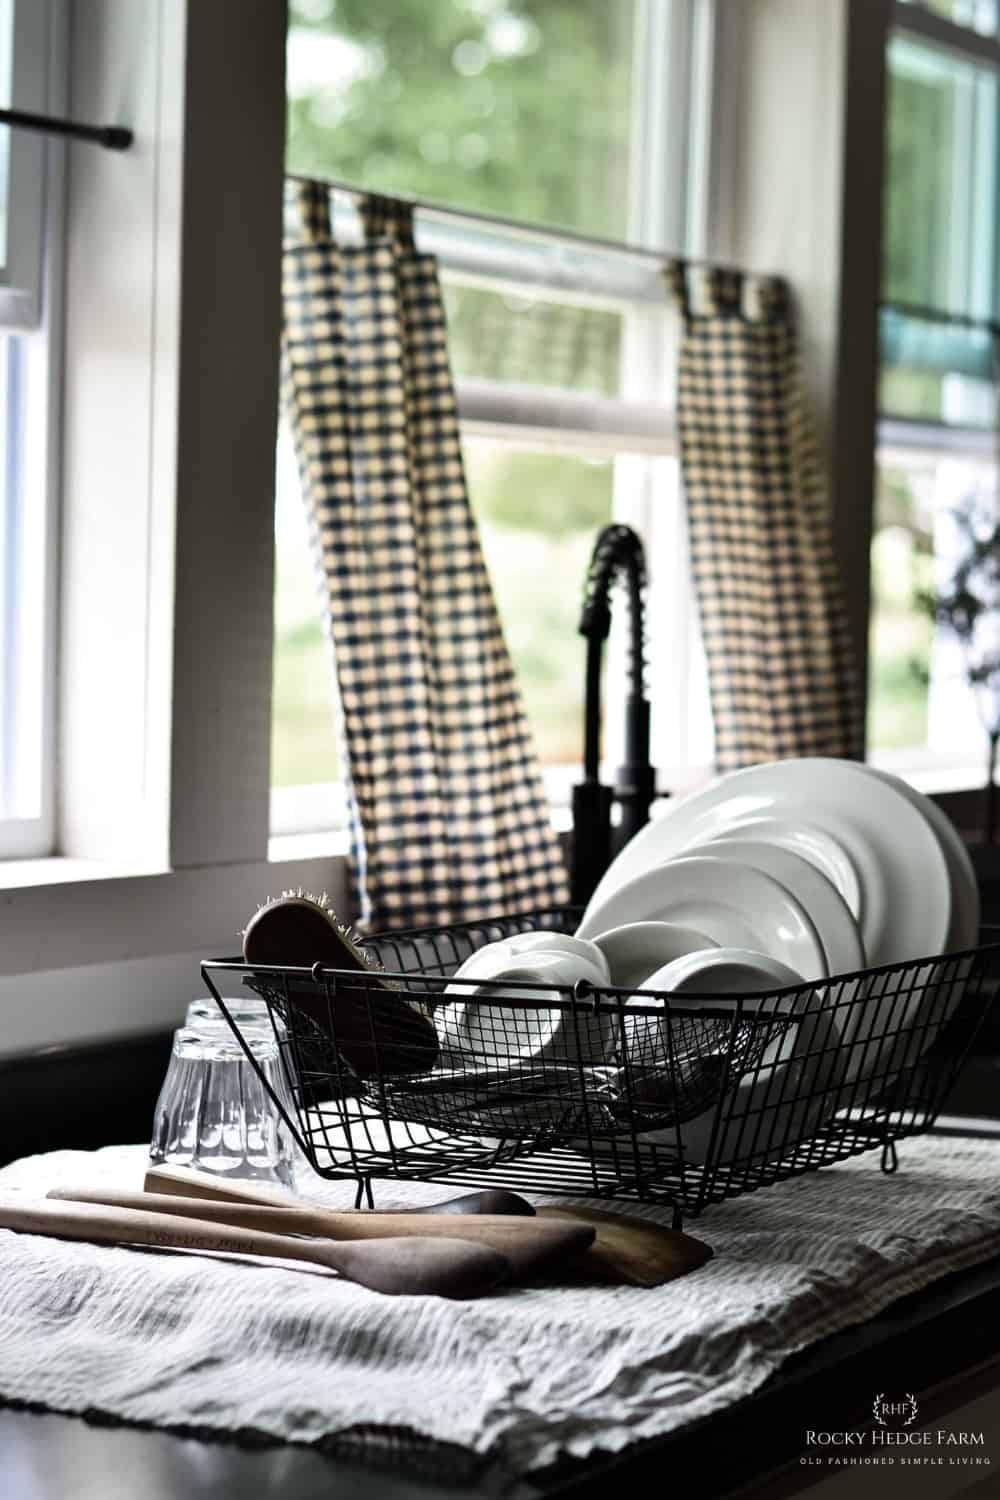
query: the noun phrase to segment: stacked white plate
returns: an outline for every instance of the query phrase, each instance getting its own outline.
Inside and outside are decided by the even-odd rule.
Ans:
[[[588,905],[576,937],[593,941],[607,956],[612,985],[673,992],[685,1006],[714,992],[726,950],[736,948],[760,961],[759,984],[746,967],[713,993],[776,990],[767,963],[777,961],[819,991],[801,993],[809,1012],[800,1025],[787,1028],[780,1049],[738,1087],[731,1118],[753,1121],[753,1129],[735,1127],[716,1143],[716,1160],[738,1160],[806,1131],[842,1082],[861,1084],[908,1066],[932,1043],[962,994],[954,966],[945,986],[931,965],[907,982],[850,979],[856,971],[972,948],[978,939],[979,899],[971,861],[953,826],[934,804],[894,777],[853,761],[803,759],[760,765],[723,777],[704,790],[672,803],[630,842],[606,871]],[[693,1161],[706,1157],[715,1110],[680,1128],[686,1153]],[[657,964],[656,924],[663,924],[661,962]],[[677,927],[691,935],[678,952]],[[704,956],[690,960],[701,934]],[[653,966],[643,976],[637,954]]]

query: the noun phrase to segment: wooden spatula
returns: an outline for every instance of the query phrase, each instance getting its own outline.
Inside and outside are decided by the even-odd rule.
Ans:
[[[714,1254],[709,1246],[686,1233],[659,1226],[637,1218],[588,1209],[578,1215],[596,1229],[596,1239],[587,1253],[562,1272],[566,1280],[641,1287],[655,1287],[694,1271],[707,1262]],[[574,1211],[553,1206],[544,1206],[538,1210],[538,1218],[547,1224],[579,1217]]]
[[[285,1192],[254,1183],[244,1182],[191,1168],[170,1168],[157,1166],[147,1169],[144,1185],[147,1192],[170,1193],[189,1198],[208,1198],[217,1201],[243,1202],[284,1207],[309,1206]],[[503,1188],[490,1188],[463,1195],[440,1203],[395,1211],[423,1215],[446,1214],[452,1215],[483,1214],[533,1217],[536,1209],[520,1195]]]
[[[510,1268],[502,1255],[489,1247],[460,1239],[382,1239],[345,1243],[264,1232],[231,1225],[216,1225],[187,1217],[79,1202],[14,1202],[0,1200],[0,1229],[83,1241],[267,1256],[313,1263],[338,1272],[344,1278],[388,1295],[434,1295],[460,1299],[482,1295],[508,1278]]]
[[[271,1233],[306,1235],[337,1241],[371,1241],[397,1237],[401,1244],[412,1239],[468,1242],[484,1246],[503,1255],[516,1279],[530,1279],[582,1254],[595,1240],[592,1226],[567,1216],[555,1223],[501,1216],[478,1215],[457,1221],[449,1216],[414,1217],[406,1214],[341,1212],[300,1204],[287,1208],[114,1190],[99,1186],[54,1188],[46,1195],[51,1199],[144,1211]]]

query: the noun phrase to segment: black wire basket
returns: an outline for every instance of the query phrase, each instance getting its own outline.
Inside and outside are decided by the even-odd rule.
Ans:
[[[321,1177],[357,1181],[357,1201],[374,1204],[373,1179],[395,1178],[483,1185],[493,1180],[523,1191],[653,1201],[673,1205],[675,1224],[720,1201],[879,1147],[886,1171],[896,1170],[896,1142],[931,1128],[994,998],[1000,976],[1000,940],[960,953],[932,956],[755,995],[695,996],[577,985],[571,988],[503,981],[506,997],[466,998],[474,982],[453,979],[456,968],[485,943],[536,929],[572,933],[580,912],[561,908],[473,923],[372,937],[365,943],[383,967],[379,973],[251,966],[235,960],[203,962],[202,976],[255,1068],[256,1064],[226,1006],[225,989],[246,984],[265,1000],[294,1106],[294,1118],[261,1077],[309,1164]],[[389,985],[437,1029],[441,1049],[431,1067],[425,1046],[411,1066],[379,1003]],[[363,1070],[349,1065],[337,1043],[348,1003],[353,1017],[356,1060],[358,1005],[367,1025]],[[455,1008],[468,1006],[465,1029],[455,1029]]]

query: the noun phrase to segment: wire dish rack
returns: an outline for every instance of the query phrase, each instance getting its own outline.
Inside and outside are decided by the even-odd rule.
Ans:
[[[664,992],[504,983],[507,997],[472,998],[473,983],[451,978],[466,958],[488,942],[535,929],[573,932],[580,912],[559,908],[461,925],[375,936],[365,943],[384,968],[381,973],[253,966],[234,960],[202,963],[204,981],[255,1066],[225,1003],[235,984],[247,985],[265,999],[294,1107],[294,1116],[261,1078],[312,1168],[322,1177],[357,1180],[357,1203],[374,1204],[373,1179],[439,1180],[481,1186],[493,1179],[523,1191],[661,1202],[673,1206],[676,1226],[715,1203],[880,1147],[884,1171],[897,1169],[896,1142],[930,1128],[959,1071],[1000,982],[1000,930],[983,932],[984,946],[747,996],[672,996]],[[366,1010],[369,1031],[364,1077],[346,1062],[337,1047],[338,1014],[352,1013],[388,984],[434,1024],[441,1044],[436,1062],[409,1068],[378,999]]]

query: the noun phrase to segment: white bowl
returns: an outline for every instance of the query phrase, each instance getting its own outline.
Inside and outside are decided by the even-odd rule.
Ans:
[[[674,922],[628,922],[595,936],[592,943],[604,956],[609,968],[611,985],[617,988],[648,987],[649,976],[673,960],[694,951],[718,948],[717,942],[700,931]]]
[[[607,968],[602,954],[599,963],[583,953],[534,949],[517,956],[493,952],[482,958],[483,949],[459,968],[454,978],[468,983],[449,983],[434,1018],[441,1048],[461,1061],[463,1054],[472,1066],[478,1060],[505,1065],[546,1060],[602,1062],[613,1019],[572,1008],[566,992],[582,979],[598,989],[608,984]],[[498,999],[514,1003],[503,1005],[489,1003]],[[527,988],[523,985],[544,985],[546,989]]]
[[[487,980],[504,973],[509,967],[512,960],[520,961],[523,957],[537,952],[560,953],[582,959],[599,970],[602,975],[601,984],[610,982],[610,972],[601,948],[595,943],[576,936],[554,931],[532,930],[492,942],[475,951],[458,969],[455,977],[471,978]]]
[[[824,985],[815,999],[808,988],[785,995],[769,995],[760,1003],[768,1012],[783,1011],[794,1018],[808,1005],[810,1010],[770,1041],[758,1063],[743,1076],[719,1106],[713,1106],[678,1127],[641,1134],[641,1141],[676,1148],[679,1140],[686,1161],[727,1165],[752,1159],[768,1160],[811,1132],[835,1104],[834,1090],[843,1072],[836,1012],[823,1002]],[[691,954],[654,977],[657,989],[672,984],[680,1006],[731,1009],[739,1002],[706,994],[709,983],[717,995],[772,991],[780,970],[782,987],[802,984],[800,976],[767,956],[721,949],[712,954]],[[759,1001],[743,1001],[743,1012],[753,1012]],[[737,984],[743,977],[754,984]]]
[[[695,1006],[703,1001],[714,1009],[735,1010],[737,1003],[720,997],[765,994],[803,984],[802,976],[787,965],[762,952],[734,947],[714,947],[690,952],[671,961],[649,976],[642,988],[681,997],[681,1006]],[[644,1070],[661,1063],[667,1066],[669,1022],[647,1015],[624,1019],[627,1060],[634,1066],[641,1065]],[[771,1064],[781,1060],[782,1051],[787,1049],[787,1032],[777,1037],[765,1051],[762,1061]],[[664,1006],[653,998],[637,995],[625,1006]],[[794,1009],[795,1000],[794,996],[790,1001],[775,1001],[774,1009]]]

